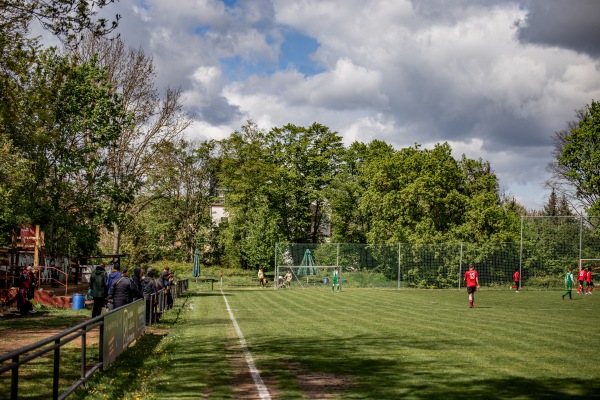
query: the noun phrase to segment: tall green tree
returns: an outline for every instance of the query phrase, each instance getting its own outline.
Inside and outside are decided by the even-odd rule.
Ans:
[[[132,262],[145,262],[164,258],[190,261],[195,248],[211,243],[211,227],[210,206],[216,191],[216,174],[218,163],[214,141],[191,143],[185,140],[164,144],[158,151],[156,163],[148,175],[146,183],[139,193],[133,205],[136,209],[132,220],[124,234],[124,248],[132,257]]]
[[[519,237],[520,225],[520,213],[524,210],[512,199],[504,198],[499,191],[499,184],[497,176],[492,172],[490,163],[481,159],[475,160],[467,158],[463,155],[459,165],[463,173],[465,199],[464,218],[458,226],[452,231],[450,237],[461,241],[478,242],[495,242],[500,243],[517,241]]]
[[[462,175],[457,162],[451,155],[451,150],[448,144],[441,144],[432,149],[421,149],[419,145],[401,149],[385,159],[374,160],[366,165],[366,171],[371,183],[360,206],[371,209],[372,221],[368,238],[370,243],[399,242],[415,241],[434,242],[440,241],[445,233],[455,226],[464,211],[465,195],[459,191],[462,181]]]
[[[555,160],[548,164],[548,168],[552,175],[552,179],[547,182],[548,186],[576,201],[591,215],[600,215],[600,102],[592,100],[592,102],[576,112],[577,119],[568,123],[566,129],[555,133],[554,138],[555,145],[554,152]]]
[[[367,234],[370,229],[371,214],[369,208],[360,206],[361,200],[369,186],[370,181],[364,172],[364,165],[373,160],[384,159],[392,155],[394,151],[391,145],[379,140],[375,140],[368,144],[357,142],[352,143],[348,149],[344,152],[341,161],[340,171],[334,178],[326,195],[331,207],[331,241],[339,243],[367,243]]]
[[[27,209],[24,198],[21,194],[26,186],[31,183],[31,176],[29,172],[31,165],[30,161],[24,158],[16,148],[12,144],[5,133],[0,133],[0,243],[8,243],[10,239],[10,233],[13,228],[23,223],[29,222],[29,218],[26,212]]]
[[[558,215],[558,203],[556,193],[554,189],[552,189],[547,202],[543,209],[543,215],[548,216],[554,216]]]
[[[26,201],[29,222],[42,225],[46,233],[46,247],[48,252],[56,254],[75,254],[89,252],[96,247],[98,223],[106,216],[106,210],[102,206],[106,198],[111,196],[106,156],[115,145],[124,126],[128,124],[128,119],[123,110],[120,98],[112,90],[106,79],[105,72],[96,65],[94,60],[80,64],[68,56],[60,56],[52,49],[42,52],[23,89],[23,97],[28,99],[27,103],[20,106],[19,118],[10,120],[5,128],[19,138],[17,147],[22,156],[31,162],[31,182],[22,193]]]
[[[560,197],[559,201],[558,202],[557,211],[558,215],[565,216],[570,216],[574,215],[566,195],[563,193]]]
[[[330,214],[330,207],[327,197],[327,192],[336,175],[340,172],[341,162],[344,152],[344,147],[339,134],[320,124],[315,123],[308,127],[301,127],[290,124],[280,128],[273,128],[266,137],[269,157],[275,165],[275,181],[278,191],[274,194],[273,209],[280,215],[281,231],[286,241],[301,243],[308,242],[316,243],[322,240],[323,227],[328,225]]]
[[[317,242],[322,240],[324,230],[328,223],[331,213],[327,195],[329,188],[340,168],[340,161],[344,150],[340,136],[326,127],[316,123],[308,127],[300,127],[290,124],[280,128],[274,128],[265,134],[254,123],[250,122],[240,132],[236,132],[221,142],[222,156],[219,183],[226,190],[225,205],[230,217],[222,233],[232,263],[246,267],[255,267],[259,260],[272,259],[271,251],[261,250],[265,257],[256,254],[254,246],[247,244],[260,242],[272,244],[280,240],[292,242]]]
[[[120,16],[116,15],[113,21],[103,18],[96,18],[99,10],[116,1],[114,0],[0,0],[0,25],[1,29],[7,29],[12,32],[26,33],[32,20],[37,20],[45,30],[56,36],[65,43],[76,45],[81,35],[85,32],[90,32],[97,36],[103,36],[116,29]]]
[[[54,195],[55,202],[50,205],[47,194],[54,190],[51,185],[52,180],[41,178],[53,176],[54,181],[68,180],[71,186],[79,185],[85,189],[92,187],[80,184],[90,176],[83,178],[75,177],[70,173],[80,161],[81,154],[74,155],[74,162],[58,163],[57,159],[64,159],[66,149],[60,150],[61,143],[57,129],[66,127],[67,113],[74,110],[66,97],[76,97],[77,88],[67,87],[75,81],[72,65],[60,67],[42,48],[38,39],[30,36],[30,25],[36,19],[44,29],[69,46],[75,46],[81,33],[88,30],[97,35],[107,35],[117,26],[118,16],[112,22],[102,18],[96,18],[99,10],[114,1],[112,0],[0,0],[0,100],[0,145],[11,153],[7,157],[9,167],[4,169],[2,188],[4,195],[10,197],[8,210],[5,206],[0,222],[3,235],[11,229],[13,224],[49,222],[49,215],[58,207],[55,224],[42,227],[47,231],[46,242],[52,252],[54,242],[64,249],[72,247],[56,232],[63,231],[73,235],[81,225],[69,223],[76,215],[85,215],[84,205],[79,201],[83,195],[79,195],[70,202],[79,206],[68,205],[69,201],[57,201],[59,194]],[[84,127],[82,112],[92,111],[87,105],[98,98],[81,103],[85,110],[73,116],[72,125],[68,128]],[[62,164],[61,168],[50,171],[43,171],[44,166]],[[92,231],[87,230],[79,235],[82,242],[90,243],[84,237]],[[88,115],[88,127],[94,115]],[[20,186],[19,182],[28,182],[26,186]],[[56,155],[51,159],[43,159],[50,155]],[[84,158],[90,159],[91,150]],[[81,70],[75,74],[87,74]],[[66,208],[72,211],[65,215]],[[98,116],[99,121],[104,117]]]
[[[271,188],[275,194],[280,189],[279,184],[275,177],[275,164],[267,157],[265,134],[254,122],[250,121],[241,130],[233,133],[227,138],[220,142],[220,167],[218,177],[219,185],[225,194],[224,203],[229,216],[226,224],[221,227],[221,243],[227,255],[224,261],[229,264],[246,268],[255,267],[248,252],[248,247],[243,245],[253,230],[250,224],[257,223],[258,216],[256,210],[263,206],[261,202],[268,201],[271,205],[271,200],[265,200],[264,193],[267,188]],[[267,213],[259,213],[264,218],[270,218]],[[264,223],[258,222],[266,226],[271,225],[265,221]],[[274,238],[271,238],[267,241],[272,242]]]
[[[368,237],[368,243],[395,243],[400,242],[423,243],[435,243],[447,241],[469,241],[478,242],[499,238],[506,239],[506,229],[512,237],[519,216],[513,208],[504,205],[498,191],[498,180],[491,170],[489,163],[464,157],[459,161],[453,158],[448,143],[438,144],[432,149],[423,149],[418,145],[402,149],[372,160],[364,165],[365,177],[370,183],[359,204],[370,217]]]
[[[121,97],[125,112],[129,115],[131,124],[124,125],[117,144],[107,155],[107,163],[113,191],[106,208],[113,214],[107,222],[113,234],[113,254],[119,253],[122,233],[135,217],[135,213],[140,209],[133,202],[139,191],[147,182],[148,176],[160,161],[161,149],[170,147],[191,124],[192,120],[183,110],[180,90],[169,89],[161,96],[155,86],[156,69],[153,59],[140,49],[128,49],[120,38],[110,40],[88,33],[73,52],[78,58],[84,61],[96,59],[99,66],[104,68],[114,91]]]

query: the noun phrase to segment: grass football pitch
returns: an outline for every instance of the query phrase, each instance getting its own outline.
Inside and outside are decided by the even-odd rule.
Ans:
[[[587,399],[600,397],[600,364],[597,359],[600,336],[600,292],[590,296],[573,293],[573,300],[561,300],[562,291],[507,290],[482,290],[476,294],[475,308],[469,310],[466,290],[391,290],[349,289],[334,293],[326,289],[269,290],[265,289],[212,291],[192,285],[191,291],[178,300],[179,311],[172,314],[171,328],[159,339],[160,333],[145,336],[116,363],[104,372],[104,377],[92,385],[103,386],[97,398],[108,395],[123,398],[170,398],[175,399],[208,398],[260,398],[246,362],[251,357],[270,398],[299,399],[453,399],[551,399],[562,398]],[[148,376],[125,383],[123,371],[129,368],[146,368]],[[244,352],[226,306],[225,298],[245,340],[248,352]],[[146,345],[153,347],[152,355],[139,353]],[[94,387],[85,397],[94,399]],[[141,376],[140,371],[129,371],[133,375]]]

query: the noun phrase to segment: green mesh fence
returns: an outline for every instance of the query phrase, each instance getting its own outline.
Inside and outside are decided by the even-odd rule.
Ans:
[[[513,273],[518,270],[521,276],[521,286],[542,287],[561,287],[563,274],[567,267],[577,268],[580,259],[600,259],[600,232],[597,228],[600,217],[522,217],[521,241],[512,243],[436,243],[432,244],[410,243],[386,244],[360,244],[326,243],[322,244],[278,243],[276,247],[276,271],[283,270],[287,266],[302,266],[308,250],[315,265],[313,282],[319,282],[331,273],[331,268],[318,268],[336,266],[340,267],[346,287],[416,288],[461,288],[463,275],[471,263],[478,270],[481,286],[509,288],[513,283]]]

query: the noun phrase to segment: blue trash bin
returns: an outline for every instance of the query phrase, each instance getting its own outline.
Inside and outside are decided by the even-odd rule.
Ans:
[[[329,280],[326,276],[323,281],[323,284],[328,284]]]
[[[79,310],[84,308],[84,295],[82,294],[74,294],[72,297],[72,309],[75,310]]]

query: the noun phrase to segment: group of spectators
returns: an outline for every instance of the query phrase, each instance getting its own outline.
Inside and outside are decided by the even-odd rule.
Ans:
[[[9,301],[4,304],[5,307],[10,307],[10,305],[16,302],[17,307],[21,315],[32,314],[36,313],[36,311],[33,307],[34,295],[35,289],[38,283],[37,270],[31,266],[26,266],[20,273],[15,282],[15,286],[18,288],[16,293]]]
[[[144,275],[140,267],[136,267],[130,277],[129,268],[121,269],[119,264],[115,264],[110,272],[106,271],[106,264],[101,262],[91,274],[89,293],[93,300],[92,318],[100,315],[104,306],[108,312],[142,298],[146,300],[146,323],[150,322],[151,317],[156,318],[157,300],[157,293],[163,288],[166,295],[166,308],[172,308],[173,302],[171,287],[173,283],[173,275],[166,266],[161,275],[157,277],[156,271],[149,267]]]

